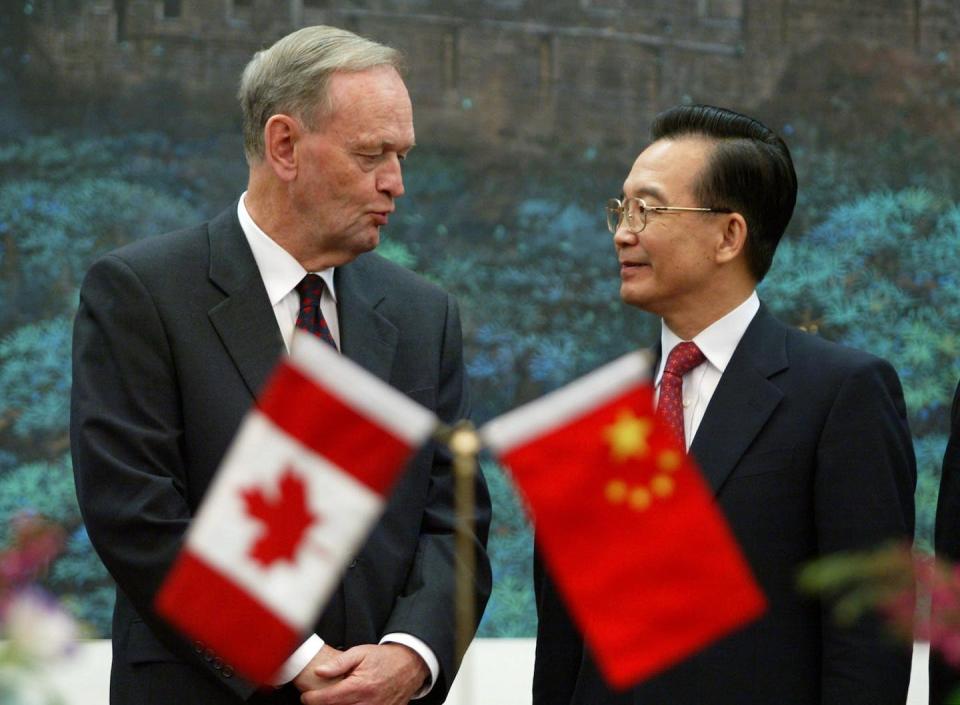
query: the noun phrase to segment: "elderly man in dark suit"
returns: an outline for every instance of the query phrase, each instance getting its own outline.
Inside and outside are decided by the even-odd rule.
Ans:
[[[448,453],[432,443],[417,455],[401,478],[382,517],[315,629],[266,688],[242,681],[213,651],[173,634],[152,612],[152,601],[236,429],[297,326],[313,331],[358,363],[450,422],[468,415],[458,310],[451,296],[371,252],[404,190],[400,164],[414,145],[413,113],[394,50],[333,27],[312,27],[295,32],[255,56],[245,70],[240,87],[249,187],[236,204],[206,224],[129,245],[95,262],[84,283],[75,328],[71,435],[78,496],[90,538],[118,586],[113,631],[112,704],[277,702],[309,704],[443,702],[457,669],[454,645],[452,483]],[[476,604],[480,613],[489,594],[491,578],[485,548],[490,502],[480,477],[476,521]]]
[[[800,565],[823,554],[871,547],[891,539],[911,539],[914,525],[915,462],[900,383],[890,364],[869,354],[839,346],[781,324],[759,301],[755,289],[768,270],[796,201],[796,175],[784,141],[757,121],[732,111],[705,106],[676,107],[658,116],[652,128],[653,143],[638,156],[624,184],[623,196],[608,203],[608,218],[620,264],[622,300],[661,317],[660,361],[655,371],[659,408],[674,410],[663,416],[699,463],[770,605],[764,617],[626,693],[609,692],[548,577],[537,568],[539,625],[534,684],[535,705],[667,704],[672,705],[903,705],[909,680],[910,649],[888,640],[878,624],[867,620],[850,627],[836,625],[823,605],[797,594],[795,579]]]

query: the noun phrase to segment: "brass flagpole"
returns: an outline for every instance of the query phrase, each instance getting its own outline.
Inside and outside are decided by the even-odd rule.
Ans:
[[[472,702],[472,680],[469,666],[462,661],[474,635],[476,620],[475,577],[476,568],[475,527],[475,485],[477,469],[477,455],[481,447],[481,441],[472,423],[468,421],[461,421],[451,429],[446,429],[445,441],[453,453],[453,469],[455,484],[456,540],[455,608],[456,627],[455,638],[456,658],[461,665],[459,673],[465,705]]]

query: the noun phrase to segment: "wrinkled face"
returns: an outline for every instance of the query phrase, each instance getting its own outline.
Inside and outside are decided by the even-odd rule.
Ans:
[[[305,133],[297,143],[297,177],[291,185],[295,207],[316,250],[337,255],[340,260],[347,261],[378,246],[380,227],[387,224],[389,215],[395,208],[395,202],[404,192],[400,163],[412,148],[415,140],[410,99],[401,77],[392,67],[382,66],[359,72],[340,72],[332,76],[328,85],[330,112],[320,120],[316,131]]]
[[[668,319],[675,314],[703,308],[716,270],[716,251],[719,220],[709,213],[650,211],[647,215],[647,226],[641,233],[631,233],[622,225],[614,236],[614,243],[621,266],[621,297],[624,302]],[[713,143],[700,137],[683,137],[676,139],[665,139],[655,142],[639,155],[624,183],[624,197],[641,197],[650,206],[702,207],[694,195],[694,189],[713,149]]]

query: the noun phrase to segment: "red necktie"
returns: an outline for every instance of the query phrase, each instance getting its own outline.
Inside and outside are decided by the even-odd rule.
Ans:
[[[705,356],[694,342],[682,342],[673,348],[668,357],[661,380],[659,401],[656,415],[674,435],[681,445],[685,448],[685,439],[682,390],[682,379],[684,375],[705,361]]]
[[[296,327],[312,333],[336,349],[338,349],[320,308],[320,302],[325,285],[323,279],[316,274],[308,273],[297,286],[296,290],[300,296],[300,306],[296,323]]]

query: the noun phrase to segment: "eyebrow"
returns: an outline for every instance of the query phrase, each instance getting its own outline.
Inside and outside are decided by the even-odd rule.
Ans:
[[[634,190],[630,195],[632,197],[638,197],[643,198],[648,197],[661,202],[665,202],[665,198],[663,192],[655,186],[646,186]],[[625,193],[621,194],[622,198],[627,197]]]
[[[388,140],[379,143],[379,146],[388,151],[411,151],[416,145],[415,141],[405,145]]]
[[[352,141],[352,148],[356,149],[371,148],[378,148],[387,151],[403,151],[406,153],[413,149],[416,145],[415,141],[406,146],[388,139],[381,139],[373,134],[364,134]]]

